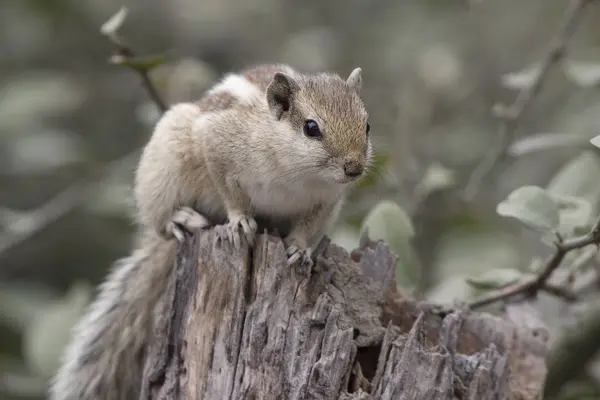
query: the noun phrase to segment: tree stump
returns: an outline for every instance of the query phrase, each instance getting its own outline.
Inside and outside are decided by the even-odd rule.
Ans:
[[[385,243],[362,239],[360,249],[350,253],[324,239],[316,251],[316,261],[310,272],[287,266],[282,239],[264,234],[258,236],[255,246],[236,249],[218,239],[217,228],[192,234],[181,244],[168,291],[160,305],[167,317],[156,325],[156,339],[149,349],[144,370],[142,399],[222,400],[227,399],[473,399],[541,399],[546,372],[545,359],[547,333],[540,323],[524,317],[522,306],[514,306],[502,317],[473,312],[459,307],[440,307],[411,300],[397,290],[394,274],[396,258]]]

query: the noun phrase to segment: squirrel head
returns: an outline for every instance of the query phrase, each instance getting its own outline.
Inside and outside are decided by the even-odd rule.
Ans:
[[[291,76],[282,72],[275,73],[266,91],[269,110],[278,121],[284,121],[291,127],[295,151],[303,159],[301,167],[314,167],[313,173],[326,181],[344,184],[355,181],[361,177],[372,163],[372,150],[369,132],[368,114],[360,95],[362,83],[361,68],[355,68],[346,80],[335,74],[324,73],[309,75]]]

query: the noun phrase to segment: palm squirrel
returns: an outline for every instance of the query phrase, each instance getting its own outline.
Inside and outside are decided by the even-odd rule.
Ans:
[[[153,329],[176,255],[178,240],[182,240],[183,232],[224,224],[223,239],[239,247],[245,238],[251,245],[258,228],[275,229],[282,235],[288,256],[288,264],[310,263],[311,247],[326,233],[340,212],[347,188],[361,177],[372,163],[372,150],[369,134],[368,114],[360,95],[362,80],[360,68],[354,69],[346,80],[333,73],[304,74],[282,64],[258,66],[226,75],[196,103],[179,103],[171,107],[157,122],[151,137],[143,151],[136,173],[133,191],[137,210],[138,234],[132,255],[117,262],[105,281],[100,285],[98,295],[83,318],[74,327],[72,340],[65,350],[61,366],[51,384],[49,400],[110,400],[133,399],[139,396],[146,348],[152,337]]]

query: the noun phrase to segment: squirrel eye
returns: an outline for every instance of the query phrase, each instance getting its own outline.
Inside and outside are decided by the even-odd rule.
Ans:
[[[304,126],[304,132],[306,136],[317,139],[321,139],[322,137],[322,133],[317,123],[313,120],[306,120]]]
[[[370,123],[367,122],[366,127],[366,134],[369,135],[370,131]]]

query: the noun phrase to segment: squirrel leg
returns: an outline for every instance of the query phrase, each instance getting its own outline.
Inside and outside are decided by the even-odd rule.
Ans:
[[[184,230],[190,232],[210,226],[209,221],[202,215],[190,207],[181,207],[175,211],[173,215],[166,225],[166,233],[175,237],[179,241],[183,241],[184,237]]]
[[[248,195],[239,184],[239,176],[233,171],[240,166],[231,165],[233,160],[227,157],[223,157],[223,152],[233,151],[230,141],[232,134],[216,134],[211,130],[211,126],[206,124],[206,121],[197,121],[194,129],[203,140],[203,149],[205,157],[206,169],[216,192],[222,203],[223,209],[228,221],[223,226],[225,230],[218,230],[220,239],[227,240],[237,249],[241,244],[241,236],[244,236],[248,244],[253,245],[257,228],[257,224],[251,213],[251,201]]]
[[[222,199],[228,221],[224,226],[225,230],[223,239],[228,239],[237,249],[241,244],[241,235],[243,235],[249,244],[253,245],[257,229],[257,224],[255,220],[251,215],[251,204],[248,196],[239,185],[236,179],[229,179],[220,173],[214,180],[216,188]],[[224,169],[210,169],[214,173]]]
[[[243,234],[250,245],[253,245],[257,229],[257,224],[254,218],[250,214],[250,200],[237,182],[228,182],[224,188],[228,193],[226,197],[225,206],[226,211],[229,222],[225,225],[228,238],[235,247],[239,247],[240,243],[240,234]]]
[[[343,202],[342,198],[332,205],[327,205],[321,204],[317,206],[308,214],[298,222],[289,234],[284,240],[288,257],[287,265],[289,266],[299,262],[303,268],[310,268],[313,263],[311,257],[312,253],[312,249],[308,244],[321,238],[326,231],[330,228],[337,218],[341,209]]]

